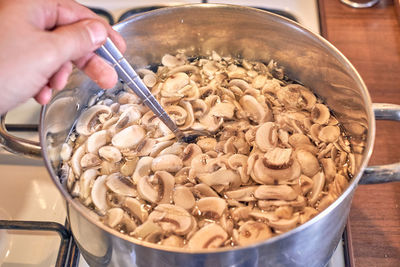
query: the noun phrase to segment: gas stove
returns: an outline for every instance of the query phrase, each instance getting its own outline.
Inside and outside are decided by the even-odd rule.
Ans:
[[[74,245],[73,238],[69,233],[66,218],[65,204],[61,195],[54,185],[41,160],[28,159],[10,154],[0,147],[0,169],[2,176],[0,180],[0,220],[8,220],[5,227],[9,230],[0,230],[0,265],[4,267],[25,266],[88,266]],[[271,11],[294,20],[316,33],[320,32],[317,0],[287,0],[219,1],[198,1],[192,0],[174,1],[96,0],[80,0],[79,2],[101,15],[112,24],[137,13],[168,6],[192,3],[225,3],[249,6]],[[18,136],[32,140],[38,140],[37,133],[37,123],[39,119],[40,106],[33,100],[29,100],[24,104],[9,112],[6,121],[9,130]],[[328,266],[350,266],[347,255],[346,242],[340,242],[335,253]],[[18,222],[13,224],[13,220]]]

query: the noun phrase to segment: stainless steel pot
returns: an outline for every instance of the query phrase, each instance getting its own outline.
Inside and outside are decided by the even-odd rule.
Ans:
[[[335,112],[341,124],[352,137],[351,142],[356,154],[356,173],[346,191],[329,207],[313,219],[291,231],[254,245],[237,248],[223,248],[205,252],[184,252],[172,249],[160,249],[154,245],[144,244],[103,226],[93,213],[76,201],[72,199],[58,176],[59,156],[60,147],[67,137],[81,111],[105,93],[80,72],[74,72],[66,89],[56,94],[50,103],[42,109],[40,124],[40,146],[13,137],[4,130],[4,116],[2,119],[1,142],[14,152],[32,156],[42,154],[47,168],[56,185],[65,198],[69,220],[73,234],[84,257],[91,266],[226,266],[323,266],[327,263],[340,239],[347,219],[354,190],[359,183],[372,183],[399,180],[399,164],[371,167],[366,166],[372,151],[375,134],[375,124],[374,111],[377,119],[400,120],[400,106],[384,104],[372,104],[366,86],[359,75],[350,63],[338,50],[325,40],[297,24],[279,16],[254,9],[235,6],[203,4],[168,8],[158,10],[138,15],[115,26],[126,40],[129,48],[125,55],[135,67],[142,67],[158,61],[164,53],[174,53],[179,49],[185,49],[187,55],[205,55],[207,51],[215,50],[220,54],[268,62],[272,58],[284,66],[289,77],[300,81],[315,91]]]

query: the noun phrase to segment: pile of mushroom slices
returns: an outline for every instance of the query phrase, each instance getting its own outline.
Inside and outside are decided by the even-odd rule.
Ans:
[[[348,139],[326,105],[308,89],[285,78],[283,71],[273,60],[268,64],[224,57],[213,52],[209,57],[189,61],[183,54],[164,56],[156,74],[148,69],[138,70],[143,80],[179,127],[183,130],[207,130],[215,137],[203,137],[190,144],[178,142],[168,128],[150,111],[141,102],[135,94],[125,91],[121,92],[112,99],[103,99],[83,112],[77,122],[75,131],[64,145],[61,153],[65,182],[72,196],[96,212],[104,223],[120,232],[141,240],[167,246],[195,250],[231,246],[242,246],[262,241],[303,224],[332,203],[348,185],[348,181],[354,173],[355,160]]]

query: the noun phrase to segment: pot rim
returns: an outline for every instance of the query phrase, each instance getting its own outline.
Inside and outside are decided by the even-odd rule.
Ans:
[[[344,199],[348,197],[357,186],[359,181],[372,153],[372,150],[375,138],[375,117],[372,108],[372,102],[367,87],[358,72],[346,57],[334,46],[322,36],[315,34],[298,23],[276,14],[255,8],[228,4],[208,4],[198,3],[167,7],[138,14],[122,21],[112,27],[118,31],[118,29],[131,22],[159,13],[166,13],[181,9],[202,8],[238,9],[257,13],[262,15],[280,23],[287,24],[300,30],[314,41],[318,42],[333,52],[336,56],[353,74],[355,79],[359,84],[362,89],[362,97],[367,109],[368,121],[369,126],[366,145],[363,152],[363,159],[360,165],[358,172],[349,183],[349,185],[337,199],[324,210],[308,221],[285,233],[273,237],[266,240],[245,246],[229,247],[223,247],[214,249],[192,250],[185,250],[181,248],[168,247],[140,240],[121,233],[107,226],[88,212],[88,208],[78,201],[74,200],[65,188],[59,181],[59,176],[54,172],[46,152],[42,150],[44,162],[47,169],[50,173],[53,181],[68,203],[90,222],[110,234],[131,243],[162,251],[185,254],[212,254],[225,253],[246,250],[276,242],[287,237],[303,230],[309,227],[326,216],[339,205]],[[40,115],[39,137],[42,148],[46,141],[43,135],[44,118],[47,109],[47,105],[42,107]]]

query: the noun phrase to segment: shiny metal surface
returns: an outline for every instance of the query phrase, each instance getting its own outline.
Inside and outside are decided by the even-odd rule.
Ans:
[[[112,94],[113,90],[103,91],[81,73],[75,71],[66,89],[56,94],[49,105],[42,109],[40,125],[40,137],[45,163],[56,185],[67,201],[68,216],[74,236],[85,258],[90,266],[278,266],[324,266],[331,256],[342,234],[350,208],[352,196],[365,168],[372,151],[375,134],[375,120],[369,95],[364,83],[350,62],[335,48],[324,39],[288,20],[269,13],[242,7],[206,4],[162,9],[136,16],[115,26],[127,41],[129,49],[125,56],[137,68],[158,62],[165,53],[175,53],[179,49],[185,49],[188,56],[203,56],[213,50],[223,56],[231,56],[263,61],[275,60],[285,67],[286,73],[290,78],[300,81],[312,89],[330,106],[344,128],[351,136],[352,145],[360,147],[361,154],[357,154],[356,174],[347,189],[337,200],[321,213],[306,223],[288,232],[261,243],[239,248],[223,248],[202,252],[185,252],[175,249],[161,249],[157,245],[138,241],[106,227],[99,221],[97,216],[71,197],[58,176],[60,148],[72,129],[81,111],[104,95]],[[62,121],[59,114],[63,114]]]
[[[34,158],[42,158],[41,152],[41,148],[40,143],[24,139],[14,136],[8,132],[6,128],[5,123],[6,114],[0,116],[0,144],[8,151],[15,154],[19,154],[23,156]]]
[[[366,1],[348,0],[339,0],[343,3],[351,7],[356,8],[368,8],[373,6],[379,2],[381,0],[372,0]]]
[[[374,184],[391,182],[400,181],[400,163],[395,163],[391,164],[377,166],[369,166],[365,168],[364,172],[359,184]],[[381,103],[374,103],[372,106],[374,111],[376,120],[387,120],[400,121],[400,105]]]
[[[176,135],[183,136],[181,132],[177,126],[168,115],[161,105],[154,97],[127,60],[124,57],[115,45],[111,40],[112,39],[107,38],[107,41],[95,52],[99,55],[112,64],[112,65],[116,70],[120,79],[124,81],[126,86],[127,86],[142,100],[145,105],[149,107],[160,120]]]

